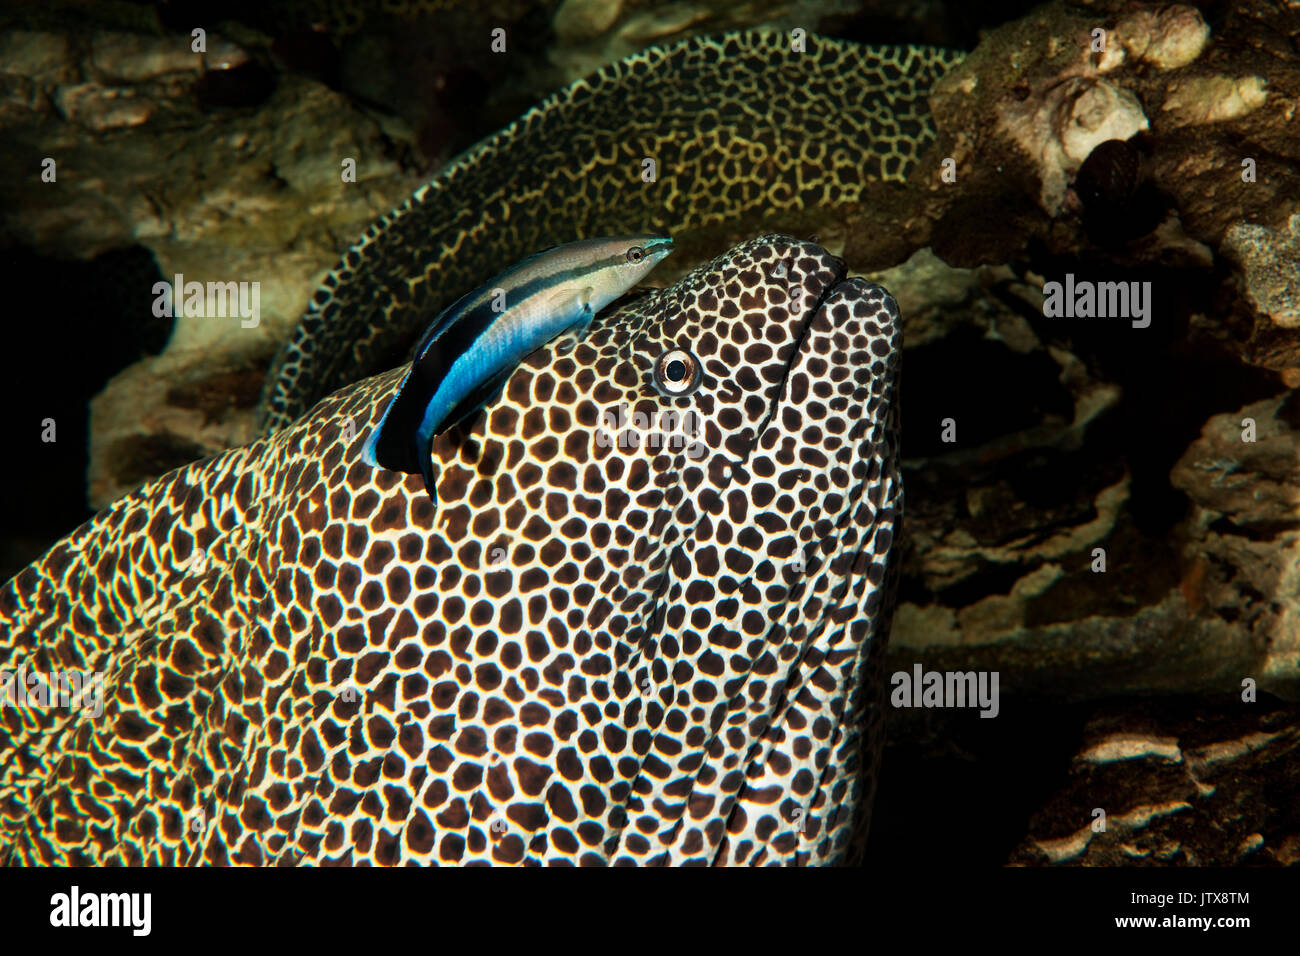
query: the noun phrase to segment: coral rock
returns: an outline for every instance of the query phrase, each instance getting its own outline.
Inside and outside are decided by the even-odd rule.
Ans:
[[[1239,77],[1215,76],[1191,78],[1170,83],[1168,94],[1161,108],[1175,125],[1195,125],[1225,121],[1242,117],[1263,105],[1267,97],[1264,79],[1258,76]]]
[[[1228,230],[1223,243],[1224,252],[1241,266],[1247,294],[1257,310],[1266,315],[1278,327],[1291,329],[1300,327],[1300,213],[1290,217],[1286,233],[1250,223],[1236,223]]]
[[[1116,30],[1128,55],[1164,70],[1175,69],[1186,65],[1198,59],[1210,39],[1210,29],[1195,8],[1183,5],[1174,5],[1158,10],[1141,10],[1122,20]]]

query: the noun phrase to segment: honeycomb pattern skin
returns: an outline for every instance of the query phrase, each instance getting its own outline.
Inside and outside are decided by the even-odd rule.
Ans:
[[[882,672],[902,502],[896,422],[901,323],[893,298],[812,243],[774,235],[743,244],[671,286],[602,313],[572,352],[550,345],[525,360],[482,414],[436,439],[437,507],[418,477],[368,467],[358,453],[402,376],[399,368],[345,388],[275,435],[167,474],[107,508],[0,589],[0,667],[103,672],[106,691],[103,715],[44,707],[0,707],[0,862],[31,864],[247,864],[804,865],[846,862],[860,849],[881,748]],[[689,350],[703,369],[697,391],[669,398],[653,385],[655,360],[671,349]],[[615,423],[620,407],[632,422],[690,413],[694,444],[652,441]]]

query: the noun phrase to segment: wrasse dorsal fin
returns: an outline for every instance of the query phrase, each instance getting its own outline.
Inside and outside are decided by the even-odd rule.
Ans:
[[[436,340],[437,340],[462,317],[464,313],[471,310],[481,296],[484,287],[479,287],[466,293],[436,316],[419,340],[413,352],[414,359],[418,361]],[[524,271],[529,264],[541,259],[561,247],[556,245],[529,256],[511,269],[510,274]],[[588,304],[593,290],[589,286],[585,291],[586,298],[583,304]],[[557,300],[552,307],[558,310],[563,304]],[[557,293],[557,299],[563,296]]]
[[[473,300],[481,290],[475,289],[462,296],[436,316],[428,328],[418,341],[413,353],[413,359],[417,361],[427,352],[431,344],[443,335],[446,331],[470,306]]]

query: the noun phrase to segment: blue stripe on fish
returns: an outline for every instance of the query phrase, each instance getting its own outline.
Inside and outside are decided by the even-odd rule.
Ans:
[[[496,393],[521,360],[563,333],[581,338],[595,313],[626,292],[672,251],[672,239],[650,236],[622,236],[578,241],[554,247],[524,260],[466,295],[436,317],[420,341],[413,363],[387,410],[363,446],[362,460],[375,467],[423,476],[430,497],[435,500],[431,447],[434,435],[471,415]]]

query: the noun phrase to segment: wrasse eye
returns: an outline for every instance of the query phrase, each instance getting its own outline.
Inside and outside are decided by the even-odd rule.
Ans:
[[[702,368],[697,358],[691,353],[683,349],[671,349],[661,354],[654,362],[653,371],[654,384],[662,394],[672,397],[687,396],[698,388],[702,379]]]
[[[643,248],[638,246],[634,246],[629,249],[626,254],[627,262],[634,263],[640,262],[644,258],[645,252]]]

